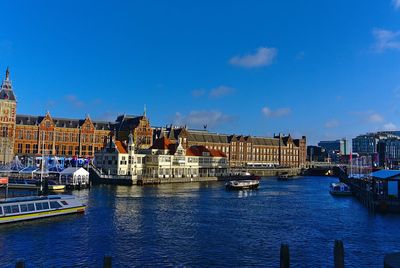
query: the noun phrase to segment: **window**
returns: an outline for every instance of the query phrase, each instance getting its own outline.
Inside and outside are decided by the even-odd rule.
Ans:
[[[51,201],[50,204],[50,208],[54,209],[58,209],[58,208],[62,207],[59,203],[55,201]]]
[[[33,147],[33,153],[36,153],[34,154],[38,153],[38,144],[34,144]]]
[[[18,205],[12,205],[11,210],[12,208],[12,213],[19,213],[20,212],[19,207]]]
[[[20,207],[21,212],[27,212],[28,210],[27,204],[21,204]]]
[[[28,211],[35,211],[35,208],[33,203],[30,203],[26,206],[28,206]]]
[[[8,127],[7,126],[3,126],[2,131],[2,137],[8,137]]]
[[[43,201],[42,206],[44,210],[49,209],[49,203],[48,202],[44,202]]]
[[[7,214],[11,214],[11,206],[4,206],[4,213]]]
[[[2,211],[2,207],[0,207],[0,215],[3,214]]]
[[[66,206],[69,204],[65,201],[61,201],[62,204]]]
[[[30,148],[31,150],[30,145],[30,144],[26,144],[26,153],[30,154],[31,152]]]
[[[18,146],[18,153],[20,153],[21,155],[22,151],[22,144],[19,143]]]
[[[43,210],[42,203],[36,203],[35,206],[36,206],[36,210]]]

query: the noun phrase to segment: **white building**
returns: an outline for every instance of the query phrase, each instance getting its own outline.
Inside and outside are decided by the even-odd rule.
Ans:
[[[94,164],[106,174],[113,175],[133,175],[131,176],[141,175],[148,178],[190,178],[201,177],[222,176],[227,174],[228,168],[227,156],[221,151],[209,149],[203,146],[193,146],[185,150],[179,143],[173,143],[166,136],[156,140],[151,148],[147,150],[142,150],[143,153],[139,154],[135,152],[135,148],[131,135],[130,140],[127,145],[119,141],[111,140],[103,151],[96,153]]]
[[[106,147],[101,151],[95,154],[94,165],[107,175],[131,176],[135,176],[142,175],[144,167],[144,161],[145,155],[135,153],[136,150],[132,134],[129,134],[129,143],[125,144],[120,141],[117,141],[113,138],[109,141]]]

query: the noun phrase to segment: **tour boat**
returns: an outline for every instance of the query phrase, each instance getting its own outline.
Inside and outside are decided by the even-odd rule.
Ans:
[[[72,195],[51,195],[47,196],[37,196],[10,198],[0,201],[0,224],[26,220],[30,220],[48,217],[70,214],[77,213],[84,213],[86,206],[78,199]]]
[[[230,181],[226,183],[226,188],[229,190],[236,190],[253,189],[257,189],[259,186],[259,180],[244,180],[240,181]]]
[[[256,180],[260,180],[261,178],[262,177],[253,174],[246,171],[241,171],[237,172],[233,172],[230,174],[224,177],[223,176],[223,180],[230,180],[241,181]]]
[[[332,183],[330,187],[330,194],[340,196],[348,196],[352,195],[352,192],[349,186],[344,183],[340,182],[341,183]]]

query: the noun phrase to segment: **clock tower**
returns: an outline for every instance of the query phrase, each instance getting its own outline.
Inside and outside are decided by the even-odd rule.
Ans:
[[[17,103],[15,95],[12,88],[12,84],[9,75],[10,75],[9,68],[7,68],[5,80],[2,83],[0,91],[0,164],[8,163],[13,160],[14,152],[15,133],[16,123],[16,105]]]

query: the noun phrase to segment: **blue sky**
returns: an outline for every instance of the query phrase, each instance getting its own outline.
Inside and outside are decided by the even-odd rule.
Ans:
[[[244,1],[22,1],[1,1],[2,16],[0,30],[0,70],[10,66],[14,89],[18,98],[18,114],[42,114],[49,110],[53,116],[83,118],[87,113],[94,119],[113,120],[117,114],[141,114],[145,103],[152,125],[159,126],[174,123],[196,128],[207,124],[210,131],[249,135],[270,135],[280,132],[296,136],[307,135],[310,145],[322,140],[345,137],[350,138],[368,131],[400,128],[400,0],[360,1],[342,0]]]

